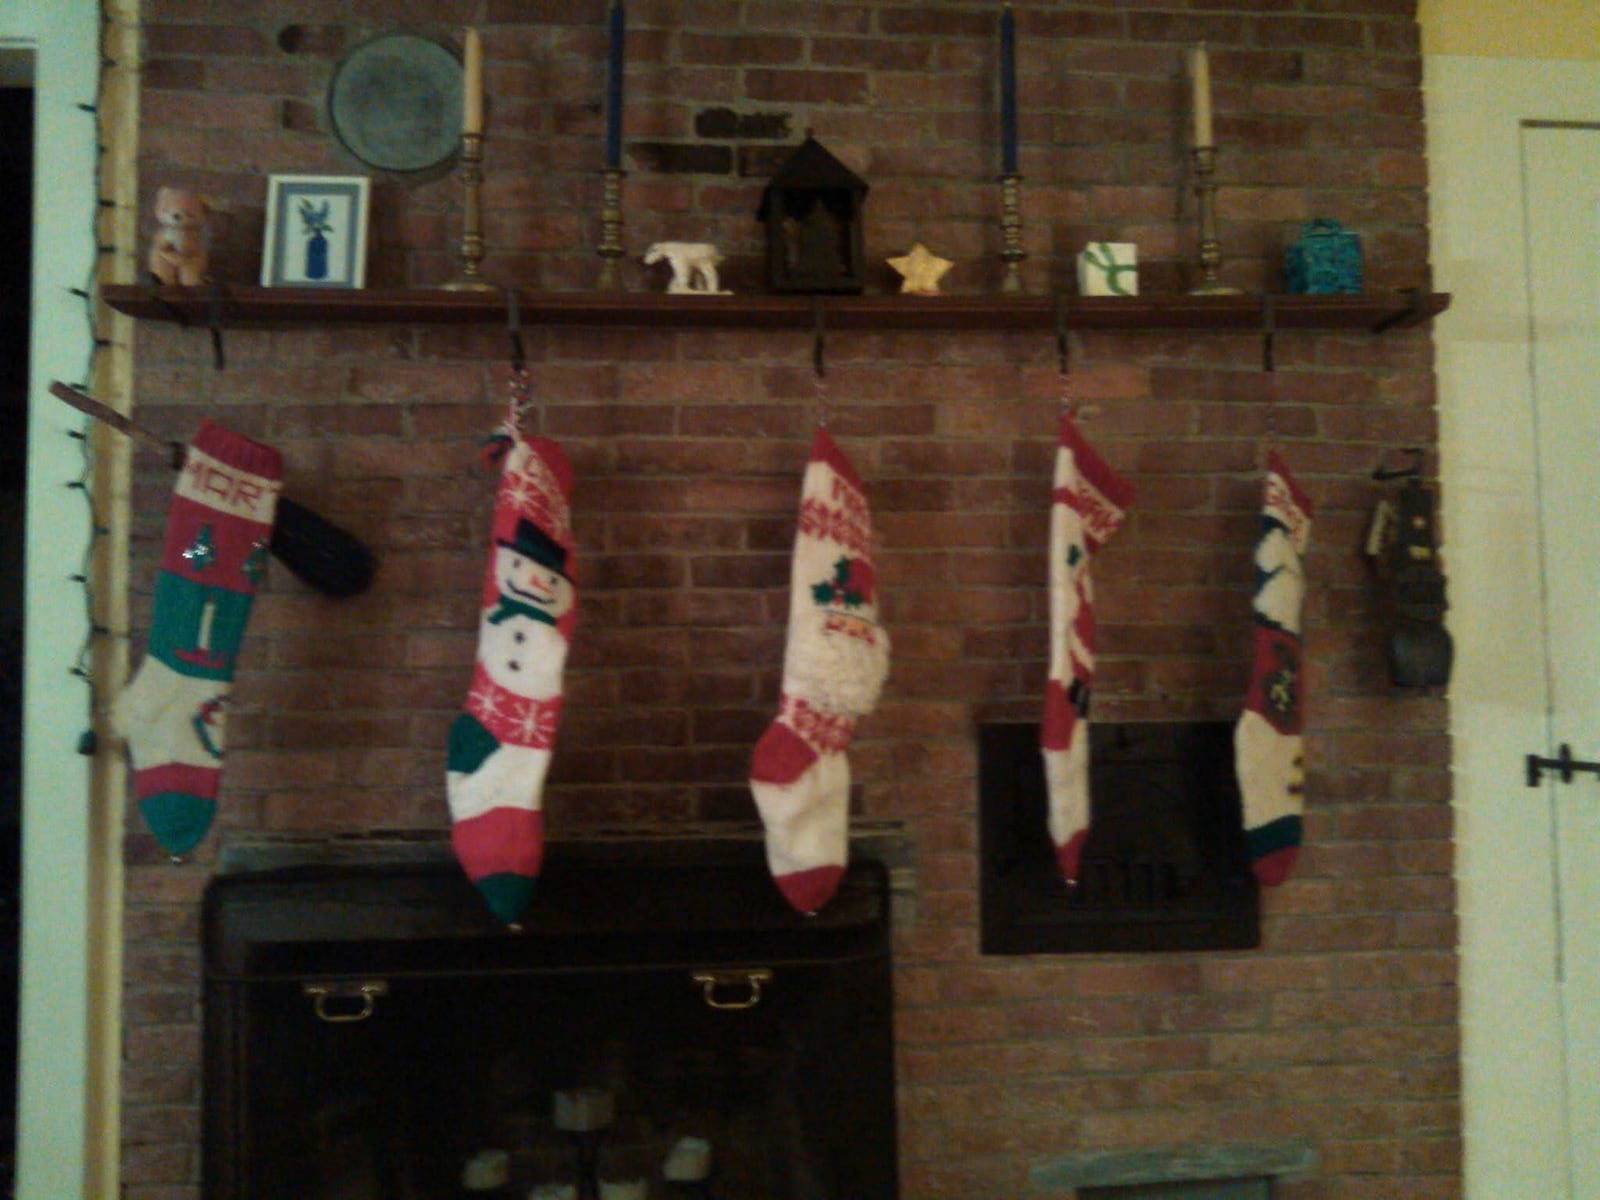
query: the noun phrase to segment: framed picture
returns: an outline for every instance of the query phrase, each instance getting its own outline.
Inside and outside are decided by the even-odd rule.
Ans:
[[[269,179],[261,284],[266,287],[362,288],[365,278],[370,183],[366,177],[272,175]]]

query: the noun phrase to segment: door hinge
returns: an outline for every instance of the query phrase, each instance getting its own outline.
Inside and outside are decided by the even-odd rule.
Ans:
[[[1526,757],[1527,787],[1538,787],[1546,770],[1554,772],[1562,783],[1571,783],[1575,772],[1588,772],[1600,776],[1600,763],[1574,760],[1569,743],[1561,743],[1557,757],[1553,759],[1531,754]]]

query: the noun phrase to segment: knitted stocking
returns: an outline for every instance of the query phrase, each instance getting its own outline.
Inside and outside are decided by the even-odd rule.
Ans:
[[[1303,697],[1301,611],[1305,588],[1302,558],[1310,534],[1312,506],[1277,453],[1270,455],[1259,541],[1255,549],[1254,656],[1244,709],[1235,731],[1236,771],[1240,785],[1249,855],[1257,878],[1268,887],[1283,883],[1295,865],[1301,845],[1304,773],[1302,747]]]
[[[282,473],[280,452],[206,421],[189,446],[169,512],[145,661],[114,707],[113,720],[127,742],[134,769],[133,787],[147,825],[172,856],[184,855],[202,841],[213,819],[224,750],[225,710],[235,665],[259,580],[264,572]]]
[[[1070,416],[1062,414],[1055,467],[1050,529],[1050,663],[1041,733],[1049,806],[1049,828],[1061,875],[1069,884],[1076,883],[1090,819],[1088,718],[1095,663],[1095,624],[1090,559],[1119,527],[1133,495],[1132,487],[1112,470],[1089,445]]]
[[[858,476],[824,429],[816,435],[805,474],[792,566],[788,636],[778,717],[754,747],[751,786],[765,829],[769,867],[779,888],[797,911],[814,913],[834,895],[848,859],[849,768],[845,752],[859,719],[873,710],[888,672],[889,639],[878,621],[875,573],[872,560],[870,515]]]
[[[569,504],[573,474],[560,446],[544,438],[528,440],[508,424],[509,451],[505,455],[492,525],[493,545],[484,578],[477,661],[464,712],[457,717],[449,733],[447,784],[455,855],[494,913],[509,925],[518,922],[531,899],[543,856],[542,790],[561,713],[563,666],[577,614]]]

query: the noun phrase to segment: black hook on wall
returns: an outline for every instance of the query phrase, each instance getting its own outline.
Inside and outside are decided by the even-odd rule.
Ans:
[[[812,361],[814,375],[820,380],[826,377],[825,350],[825,336],[826,332],[824,303],[821,297],[813,297],[814,335]]]
[[[1396,468],[1389,468],[1384,465],[1387,452],[1381,453],[1378,465],[1373,474],[1374,480],[1387,481],[1404,478],[1421,478],[1425,450],[1418,447],[1407,447],[1397,451],[1398,454],[1410,456],[1412,460],[1408,466]]]
[[[1275,353],[1276,321],[1275,298],[1271,293],[1265,293],[1262,298],[1263,371],[1270,374],[1276,371]]]
[[[1053,297],[1054,320],[1059,373],[1064,376],[1070,374],[1070,340],[1066,312],[1066,301],[1063,292],[1056,292]]]
[[[220,284],[214,284],[211,292],[208,313],[208,325],[213,353],[214,370],[223,371],[226,366],[223,336],[226,294],[224,287]]]
[[[520,311],[520,292],[515,286],[506,289],[507,305],[507,327],[510,345],[510,360],[513,371],[520,372],[526,367],[526,358]]]

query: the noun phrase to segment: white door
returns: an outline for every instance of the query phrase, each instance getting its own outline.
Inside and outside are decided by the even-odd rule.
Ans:
[[[1568,743],[1579,760],[1600,762],[1600,126],[1529,124],[1523,130],[1531,314],[1533,318],[1533,380],[1538,466],[1545,647],[1549,702],[1546,756]],[[1567,1168],[1572,1199],[1600,1197],[1600,777],[1580,773],[1568,784],[1547,776],[1540,793],[1528,791],[1529,802],[1547,804],[1553,843],[1553,890],[1558,906],[1553,970],[1564,1036]]]

